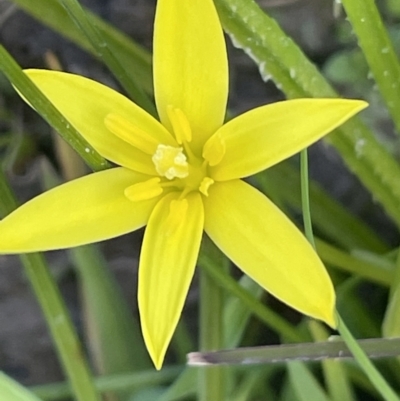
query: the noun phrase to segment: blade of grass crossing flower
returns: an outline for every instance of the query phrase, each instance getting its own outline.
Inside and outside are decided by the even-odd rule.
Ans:
[[[3,401],[42,401],[38,397],[9,377],[5,373],[0,372],[0,393]]]
[[[358,43],[362,50],[366,58],[376,83],[389,111],[397,130],[397,134],[400,134],[400,98],[399,94],[400,84],[400,65],[392,43],[390,39],[384,23],[380,15],[375,0],[369,0],[357,1],[355,0],[342,0],[342,4],[346,12],[347,18],[350,22],[354,31],[358,38]]]
[[[0,45],[0,69],[6,76],[9,80],[42,117],[73,147],[93,170],[101,170],[109,167],[109,163],[96,152],[92,147],[63,116],[43,94],[22,70],[15,61],[5,49],[4,47]]]
[[[228,365],[240,365],[275,364],[296,361],[308,362],[334,358],[336,359],[341,358],[345,359],[353,357],[352,353],[346,343],[338,339],[337,341],[311,342],[296,344],[289,344],[249,347],[242,347],[234,349],[208,352],[194,352],[189,354],[187,363],[191,366],[212,366],[221,364]],[[369,339],[359,340],[362,350],[368,355],[375,358],[381,358],[397,356],[399,353],[400,338],[386,339],[377,338]]]
[[[128,37],[120,31],[110,25],[85,8],[85,13],[91,24],[96,26],[107,43],[111,51],[127,71],[134,71],[134,75],[136,80],[147,93],[152,93],[151,60],[151,56],[147,51],[136,44]],[[20,8],[41,22],[72,41],[79,46],[96,56],[96,52],[82,31],[76,26],[59,0],[36,0],[33,2],[30,0],[11,0]]]
[[[130,76],[128,72],[115,56],[111,50],[105,38],[93,23],[77,0],[59,0],[64,6],[73,20],[79,28],[86,36],[100,58],[104,63],[113,73],[132,99],[140,106],[154,116],[157,115],[154,104],[152,103],[143,90]]]
[[[337,97],[336,93],[316,68],[290,38],[285,35],[276,22],[266,15],[253,0],[215,0],[215,4],[219,13],[224,28],[232,38],[236,46],[241,48],[258,64],[261,74],[265,80],[272,78],[277,85],[289,98],[302,97]],[[400,225],[400,210],[398,206],[400,198],[400,181],[395,178],[400,175],[400,167],[393,158],[359,119],[354,118],[325,139],[338,150],[351,170],[356,173],[364,184],[382,204],[390,216]]]
[[[321,362],[328,393],[332,401],[356,401],[354,395],[349,379],[343,366],[342,362],[335,360],[325,360]],[[323,325],[316,321],[312,320],[307,324],[315,341],[327,341],[330,335]]]
[[[21,260],[36,297],[41,307],[59,354],[64,369],[69,379],[75,395],[78,401],[100,401],[99,396],[93,384],[92,377],[71,320],[63,301],[61,295],[44,259],[40,254],[33,253],[21,255]],[[0,169],[0,207],[3,215],[13,210],[16,206],[16,201],[6,182],[3,174]]]

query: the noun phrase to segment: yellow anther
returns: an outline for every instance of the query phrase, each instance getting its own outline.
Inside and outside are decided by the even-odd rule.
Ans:
[[[222,159],[225,154],[226,150],[226,146],[224,140],[218,132],[208,139],[204,146],[202,155],[204,159],[208,161],[210,166],[214,166],[218,164]]]
[[[209,196],[208,191],[211,185],[214,184],[214,180],[209,177],[204,177],[199,187],[199,191],[205,195],[205,196]]]
[[[166,227],[165,234],[168,236],[172,235],[179,227],[184,220],[188,209],[188,204],[187,199],[183,198],[184,199],[172,200],[170,206],[169,214],[165,223]]]
[[[170,180],[176,178],[184,178],[188,176],[189,172],[189,166],[186,157],[183,152],[183,148],[179,147],[174,147],[167,145],[159,144],[157,149],[152,158],[153,163],[154,163],[157,173],[165,177]]]
[[[135,202],[139,201],[148,200],[156,197],[161,194],[163,190],[160,184],[160,178],[155,177],[146,181],[132,185],[125,189],[124,193],[126,197],[130,200]]]
[[[104,121],[106,128],[119,138],[145,153],[151,155],[155,152],[158,144],[157,140],[149,134],[117,114],[110,113],[106,116]]]
[[[167,113],[170,121],[172,125],[175,136],[178,144],[182,144],[184,142],[190,142],[192,139],[192,133],[189,121],[184,113],[181,109],[168,105],[167,108]]]

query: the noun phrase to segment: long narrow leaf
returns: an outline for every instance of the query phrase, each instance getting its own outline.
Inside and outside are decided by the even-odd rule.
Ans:
[[[253,0],[214,0],[224,27],[236,46],[242,48],[258,65],[262,76],[265,80],[272,79],[288,98],[305,97],[336,97],[337,94],[295,43],[284,33],[275,21],[265,14]],[[325,139],[338,150],[348,166],[383,205],[387,212],[400,227],[400,210],[398,206],[400,202],[400,166],[358,118],[354,118]]]
[[[82,157],[93,170],[100,170],[109,167],[109,163],[96,152],[93,148],[76,130],[43,94],[21,69],[4,47],[0,45],[0,70],[6,75],[9,80],[31,105]]]
[[[87,15],[91,22],[98,28],[111,50],[119,61],[132,75],[147,93],[152,93],[151,57],[148,52],[136,44],[128,37],[89,11],[85,9]],[[96,52],[85,36],[74,23],[69,16],[67,12],[58,0],[11,0],[20,8],[54,30],[72,41],[76,44],[96,56]]]
[[[400,65],[393,46],[378,10],[376,2],[373,0],[356,1],[352,0],[342,0],[347,16],[358,38],[358,42],[369,65],[370,69],[397,129],[397,133],[400,134],[400,98],[399,94],[400,84]]]

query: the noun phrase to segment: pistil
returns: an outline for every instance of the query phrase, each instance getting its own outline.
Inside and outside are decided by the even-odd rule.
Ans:
[[[174,147],[166,145],[159,144],[156,151],[153,156],[152,160],[155,166],[157,173],[165,177],[170,180],[176,178],[186,178],[189,174],[189,166],[185,155],[183,152],[183,148],[179,147]]]

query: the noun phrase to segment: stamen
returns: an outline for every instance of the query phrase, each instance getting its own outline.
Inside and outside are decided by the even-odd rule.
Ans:
[[[162,193],[163,189],[160,184],[160,178],[155,177],[146,181],[139,183],[133,185],[125,189],[124,193],[126,197],[130,200],[135,202],[139,201],[148,200],[156,197]]]
[[[218,132],[208,139],[204,146],[203,151],[203,157],[208,161],[210,166],[214,166],[221,162],[222,159],[225,154],[226,150],[226,145],[224,140]]]
[[[199,187],[199,191],[205,195],[205,196],[209,196],[208,191],[211,185],[214,184],[214,180],[209,177],[204,177]]]
[[[152,158],[152,160],[155,166],[157,173],[171,180],[177,177],[180,178],[184,178],[188,176],[189,172],[189,166],[186,157],[183,152],[183,148],[179,147],[174,147],[167,145],[159,144],[157,149]]]
[[[145,153],[151,156],[155,151],[158,144],[157,140],[149,134],[117,114],[110,113],[106,116],[104,121],[106,128],[119,138]]]
[[[187,199],[180,199],[176,200],[171,200],[169,214],[165,223],[166,227],[165,235],[168,236],[172,235],[178,228],[180,224],[184,221],[188,208],[188,204]]]
[[[184,142],[190,142],[192,139],[192,133],[189,121],[184,113],[181,109],[168,105],[167,108],[167,112],[168,116],[173,128],[175,135],[178,144],[182,144]]]

